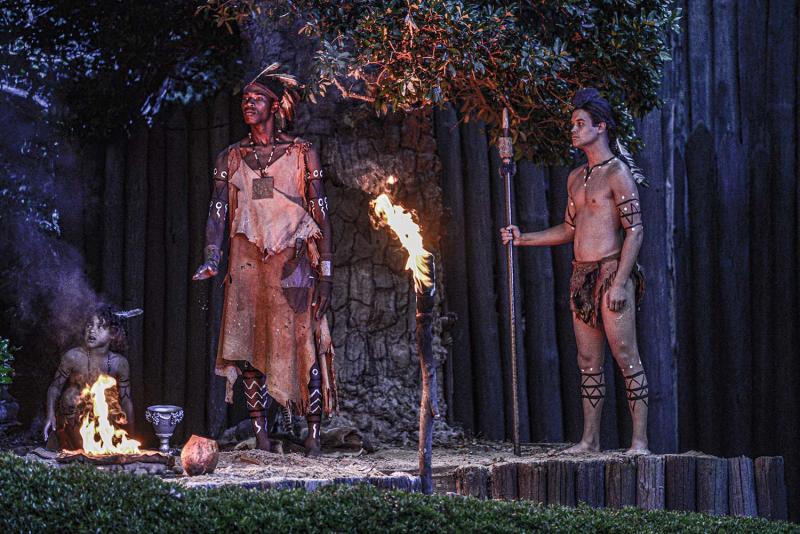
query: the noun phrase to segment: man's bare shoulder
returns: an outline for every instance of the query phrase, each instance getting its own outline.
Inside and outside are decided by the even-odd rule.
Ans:
[[[584,164],[571,170],[568,176],[567,183],[569,189],[577,179],[585,173],[586,164]]]
[[[216,158],[216,162],[226,164],[228,156],[231,150],[250,147],[251,143],[248,137],[245,137],[240,140],[233,143],[223,149],[217,154]]]
[[[300,136],[287,136],[286,139],[292,144],[300,147],[303,152],[312,152],[316,154],[316,150],[312,142],[307,140]]]
[[[626,188],[628,189],[635,188],[635,182],[629,166],[618,158],[610,162],[606,170],[607,179],[612,189]]]

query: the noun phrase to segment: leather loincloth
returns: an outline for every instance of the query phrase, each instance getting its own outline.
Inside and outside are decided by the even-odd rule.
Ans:
[[[570,282],[570,308],[577,317],[589,326],[596,327],[602,324],[602,308],[605,295],[615,278],[619,261],[619,253],[597,261],[587,262],[573,261],[573,270]],[[644,292],[645,285],[643,272],[639,264],[634,264],[630,276],[634,283],[636,303],[638,305]]]

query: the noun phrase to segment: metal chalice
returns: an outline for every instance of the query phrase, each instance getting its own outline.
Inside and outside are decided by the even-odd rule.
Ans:
[[[181,407],[172,405],[155,405],[147,408],[146,413],[146,420],[150,422],[153,426],[156,434],[160,441],[159,452],[169,455],[170,451],[169,441],[174,432],[177,425],[183,420],[184,412]]]

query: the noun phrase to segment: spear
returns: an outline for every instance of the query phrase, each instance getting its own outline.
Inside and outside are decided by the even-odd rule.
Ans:
[[[516,339],[514,265],[513,239],[507,243],[506,248],[508,287],[509,326],[511,358],[512,391],[513,427],[513,446],[515,455],[521,456],[519,414],[518,381],[518,368]],[[498,139],[498,148],[499,156],[503,164],[502,168],[506,170],[504,180],[506,216],[505,221],[508,228],[512,223],[511,171],[510,167],[514,154],[512,141],[509,130],[509,124],[508,109],[504,107],[502,119],[503,136]]]

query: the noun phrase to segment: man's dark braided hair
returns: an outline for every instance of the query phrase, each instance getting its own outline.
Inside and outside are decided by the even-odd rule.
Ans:
[[[637,184],[646,187],[650,186],[641,168],[637,165],[628,149],[622,144],[617,136],[617,124],[614,119],[611,104],[594,88],[584,88],[576,92],[572,100],[574,109],[581,109],[587,112],[590,116],[594,127],[601,122],[605,122],[609,141],[609,146],[613,153],[623,161],[629,168]]]
[[[575,109],[581,109],[585,111],[590,115],[594,127],[601,122],[605,122],[609,139],[609,146],[613,149],[616,139],[617,129],[617,125],[613,117],[613,111],[608,101],[602,97],[598,90],[594,88],[585,88],[576,92],[572,100],[572,103]]]
[[[127,334],[125,326],[125,319],[117,314],[117,311],[111,306],[103,304],[96,306],[88,318],[87,324],[96,316],[102,326],[109,328],[111,332],[111,340],[109,348],[113,352],[121,354],[126,354],[128,347],[127,338]]]

